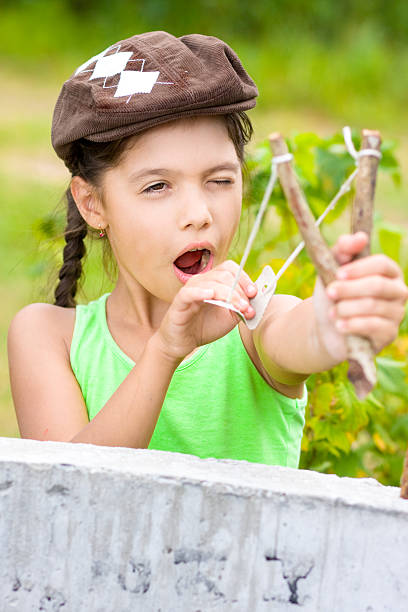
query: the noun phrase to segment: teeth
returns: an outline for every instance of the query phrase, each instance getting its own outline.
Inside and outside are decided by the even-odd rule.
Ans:
[[[202,257],[201,262],[200,271],[204,270],[207,265],[208,265],[210,257],[210,252],[207,250],[205,250]]]

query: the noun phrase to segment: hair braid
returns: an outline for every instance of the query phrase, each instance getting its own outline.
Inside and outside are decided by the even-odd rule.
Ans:
[[[85,254],[86,250],[84,239],[87,234],[87,224],[80,214],[72,195],[70,187],[66,190],[66,196],[68,205],[67,212],[67,223],[64,234],[66,244],[63,251],[63,264],[59,272],[59,282],[55,291],[55,305],[66,307],[76,307],[75,297],[77,289],[77,284],[82,272],[82,265],[81,260]]]

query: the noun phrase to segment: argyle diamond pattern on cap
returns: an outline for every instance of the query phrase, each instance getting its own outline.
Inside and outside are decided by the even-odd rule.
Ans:
[[[94,56],[82,65],[76,70],[75,75],[91,72],[90,80],[104,78],[103,88],[108,89],[112,88],[115,89],[114,97],[128,97],[127,104],[133,95],[151,92],[155,84],[173,85],[175,83],[158,81],[160,71],[144,71],[144,66],[147,59],[131,59],[133,52],[120,52],[120,45],[113,47],[109,47],[99,54]],[[141,62],[141,69],[137,71],[125,69],[129,62]],[[106,80],[119,74],[119,82],[115,85],[106,85]],[[108,51],[111,51],[116,48],[115,54],[105,55]],[[94,62],[96,63],[93,69],[88,69]]]

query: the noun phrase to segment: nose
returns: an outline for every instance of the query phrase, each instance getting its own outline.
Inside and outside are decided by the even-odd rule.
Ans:
[[[207,199],[199,190],[193,189],[185,193],[180,203],[179,222],[180,229],[185,229],[189,228],[197,230],[204,229],[212,224],[213,220]]]

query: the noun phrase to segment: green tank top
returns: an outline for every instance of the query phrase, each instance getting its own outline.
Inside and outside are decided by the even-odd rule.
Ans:
[[[200,457],[228,458],[275,465],[298,467],[307,396],[306,387],[303,399],[290,399],[270,387],[258,372],[247,353],[237,327],[222,338],[201,347],[189,358],[183,361],[174,372],[149,447],[153,449],[193,454]],[[99,412],[136,364],[118,346],[110,333],[106,318],[106,301],[109,293],[100,298],[86,305],[78,305],[70,355],[72,369],[82,391],[90,421]]]

